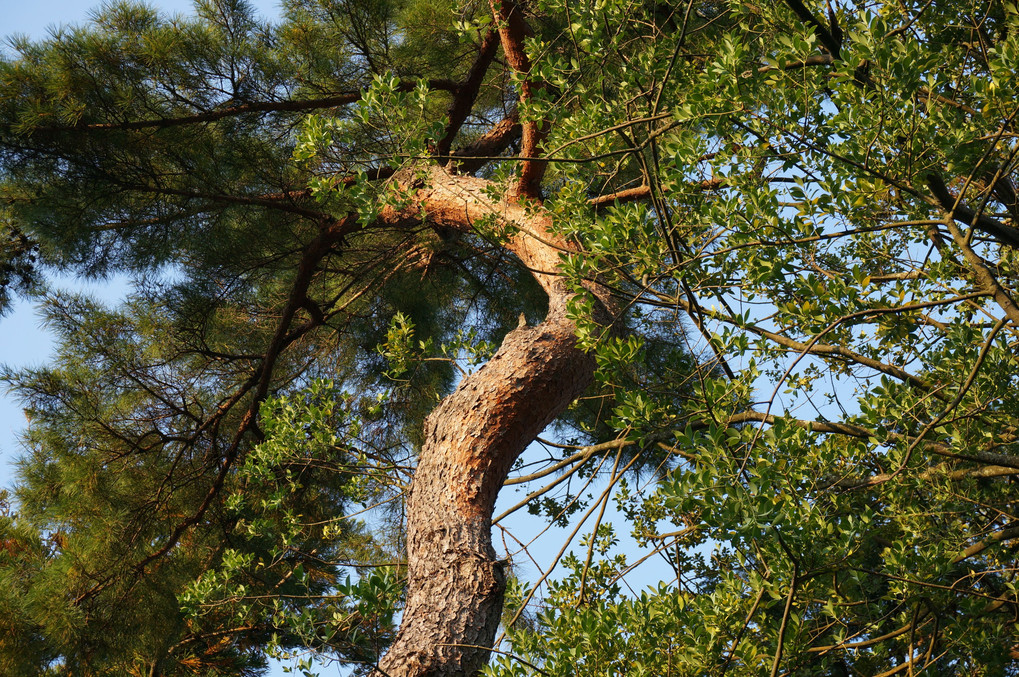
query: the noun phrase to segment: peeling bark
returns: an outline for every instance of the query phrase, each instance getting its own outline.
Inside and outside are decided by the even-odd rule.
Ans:
[[[393,677],[407,675],[473,675],[486,663],[501,615],[505,577],[491,544],[491,517],[498,492],[516,458],[537,434],[589,385],[594,362],[575,347],[574,324],[560,317],[551,317],[537,327],[512,330],[493,359],[469,377],[429,415],[425,424],[426,438],[408,502],[408,551],[409,585],[403,623],[393,647],[380,663],[380,670]]]
[[[402,625],[393,645],[381,662],[374,676],[473,675],[486,664],[501,614],[506,579],[491,544],[491,519],[497,495],[514,461],[534,438],[587,388],[593,378],[594,360],[576,346],[575,325],[565,314],[570,291],[556,273],[561,252],[572,248],[550,230],[550,217],[540,208],[528,210],[511,199],[493,203],[485,194],[486,180],[449,174],[439,167],[430,168],[426,187],[417,190],[415,206],[407,210],[383,212],[382,218],[395,222],[410,218],[423,206],[432,222],[465,230],[482,216],[495,216],[520,230],[505,244],[532,272],[549,296],[549,314],[538,327],[511,330],[490,362],[464,380],[425,420],[425,440],[408,501],[408,590]],[[605,290],[592,288],[597,295],[609,303]]]

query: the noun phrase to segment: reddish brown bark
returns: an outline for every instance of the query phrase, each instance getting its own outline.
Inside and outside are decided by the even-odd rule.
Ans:
[[[493,359],[468,378],[428,416],[425,426],[426,438],[408,502],[408,553],[409,583],[403,622],[394,645],[380,663],[381,671],[393,677],[409,675],[472,675],[486,663],[501,615],[505,578],[490,542],[490,521],[497,495],[513,462],[536,435],[589,385],[593,368],[592,361],[576,348],[572,323],[561,317],[551,317],[537,327],[512,330]]]
[[[530,270],[549,297],[549,314],[539,326],[510,331],[494,358],[468,378],[426,418],[424,443],[408,501],[408,589],[402,624],[394,643],[374,674],[388,677],[474,675],[486,664],[501,614],[506,579],[491,544],[491,518],[498,493],[514,461],[542,429],[570,405],[591,383],[595,362],[576,346],[575,328],[566,311],[571,292],[558,275],[560,254],[573,248],[553,231],[549,217],[536,201],[546,162],[537,159],[545,132],[539,120],[522,122],[521,175],[512,197],[494,203],[486,191],[489,182],[431,166],[409,209],[384,211],[382,218],[398,222],[416,219],[423,207],[432,223],[467,230],[480,220],[494,217],[513,234],[505,244]],[[511,0],[492,1],[505,59],[522,76],[521,101],[527,103],[539,87],[529,79],[530,64],[523,47],[529,30],[519,6]],[[422,168],[416,168],[403,179],[394,176],[394,181],[406,184],[420,179]],[[516,129],[513,120],[492,137],[503,141]],[[612,301],[602,288],[591,287],[607,309]],[[488,55],[481,53],[476,71],[483,72]],[[454,163],[453,171],[465,171],[465,163]],[[525,207],[518,199],[531,200]]]
[[[457,151],[452,156],[458,159],[451,164],[458,174],[472,174],[489,162],[491,158],[499,155],[513,142],[521,136],[522,129],[515,111],[496,124],[485,134],[469,145]]]
[[[493,14],[499,26],[499,33],[504,55],[511,68],[523,77],[520,94],[520,101],[525,104],[531,100],[537,91],[543,89],[543,83],[534,81],[530,76],[531,64],[525,50],[525,38],[531,35],[532,31],[526,22],[521,6],[513,0],[490,0]],[[528,158],[521,163],[520,177],[517,190],[520,195],[534,198],[540,196],[540,184],[547,167],[547,161],[538,159],[541,153],[541,144],[548,132],[546,124],[541,120],[533,120],[522,121],[522,132],[521,157]]]
[[[492,202],[484,193],[487,182],[477,178],[451,175],[437,167],[428,170],[427,186],[416,191],[416,204],[405,212],[387,211],[382,218],[395,221],[412,218],[423,205],[430,221],[466,230],[480,217],[494,215],[521,230],[505,245],[530,269],[549,296],[549,314],[538,327],[511,330],[493,359],[467,378],[426,418],[424,443],[408,501],[408,590],[402,625],[393,646],[380,663],[376,676],[473,675],[486,663],[501,614],[505,577],[491,544],[491,516],[498,493],[515,459],[547,424],[560,414],[591,382],[595,362],[576,346],[574,323],[565,316],[570,291],[556,274],[561,251],[570,247],[551,231],[549,217],[540,209],[527,210],[512,201]],[[601,289],[593,290],[607,300]]]
[[[471,112],[478,95],[485,76],[491,63],[495,56],[499,43],[499,36],[497,32],[491,31],[485,35],[479,46],[478,56],[464,81],[459,87],[447,114],[448,120],[444,135],[436,144],[435,151],[437,155],[444,156],[448,154],[454,139]]]

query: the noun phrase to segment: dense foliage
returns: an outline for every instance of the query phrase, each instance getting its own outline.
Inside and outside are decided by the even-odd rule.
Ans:
[[[519,227],[494,218],[455,232],[427,218],[387,220],[385,212],[412,204],[435,162],[482,176],[496,199],[535,149],[548,161],[532,209],[550,215],[556,232],[577,245],[559,267],[578,292],[570,307],[580,343],[597,357],[596,385],[552,427],[539,467],[528,466],[524,508],[587,534],[546,584],[513,583],[490,675],[1019,674],[1016,476],[1019,472],[1019,201],[1013,179],[1019,152],[1019,9],[1010,2],[778,3],[536,0],[525,4],[529,74],[495,51],[493,7],[479,2],[288,0],[281,23],[260,26],[240,1],[203,0],[195,17],[168,19],[137,5],[108,5],[90,25],[38,43],[20,42],[0,68],[0,180],[5,294],[37,294],[62,345],[50,367],[5,373],[32,417],[17,485],[0,521],[0,672],[7,674],[253,674],[271,653],[310,651],[360,670],[375,663],[392,639],[403,586],[402,498],[413,474],[426,414],[522,320],[534,323],[546,312],[541,288],[503,246]],[[136,291],[119,309],[44,291],[50,268],[86,276],[131,274]],[[613,290],[624,317],[607,332],[581,283],[587,279]],[[653,552],[665,559],[675,576],[650,587],[636,561]],[[620,552],[615,533],[626,530],[648,551]],[[543,129],[538,147],[521,140],[520,123]]]

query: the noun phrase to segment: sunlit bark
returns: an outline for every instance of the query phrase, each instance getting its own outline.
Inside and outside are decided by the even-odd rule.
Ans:
[[[575,325],[566,315],[570,291],[556,272],[561,253],[571,247],[552,232],[550,219],[540,208],[528,210],[511,198],[494,203],[485,195],[485,180],[448,174],[440,168],[433,168],[413,207],[401,212],[391,210],[382,217],[396,221],[413,217],[422,206],[432,222],[467,230],[481,218],[495,216],[504,224],[520,230],[505,245],[530,269],[549,296],[549,314],[539,326],[511,330],[492,360],[467,378],[426,418],[426,437],[408,501],[408,591],[402,626],[393,646],[380,663],[378,675],[472,675],[485,664],[501,615],[505,578],[490,541],[491,518],[497,495],[514,461],[539,432],[577,398],[592,381],[594,361],[576,346]],[[600,288],[593,289],[606,303],[610,302]]]

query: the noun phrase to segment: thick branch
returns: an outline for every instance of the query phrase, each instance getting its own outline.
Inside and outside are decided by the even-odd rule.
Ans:
[[[441,167],[416,167],[397,175],[393,180],[411,183],[422,174],[425,185],[416,191],[413,205],[400,211],[389,208],[383,210],[380,219],[393,223],[419,220],[421,207],[425,209],[428,220],[434,224],[460,230],[475,230],[475,224],[487,223],[490,229],[493,218],[496,223],[513,234],[505,242],[506,249],[518,257],[532,273],[548,295],[550,316],[564,315],[570,294],[558,271],[561,254],[575,251],[575,247],[553,231],[551,219],[543,209],[528,209],[512,199],[494,200],[489,196],[490,181],[474,177],[453,175]],[[597,283],[585,283],[586,287],[596,296],[605,310],[615,307],[611,292]],[[612,319],[606,315],[598,319],[608,323]]]
[[[963,550],[952,559],[952,563],[958,563],[964,560],[979,554],[988,548],[998,543],[1019,538],[1019,527],[1015,526],[1010,527],[990,534],[987,538],[972,545]]]
[[[436,166],[396,175],[394,181],[410,183],[424,175],[425,185],[417,189],[407,209],[385,208],[379,218],[394,224],[417,220],[423,207],[431,223],[469,231],[483,218],[517,230],[504,245],[526,265],[549,296],[549,314],[536,328],[521,327],[509,333],[493,359],[467,378],[425,419],[425,439],[408,501],[408,590],[402,625],[394,643],[374,676],[474,675],[487,661],[501,614],[505,577],[491,544],[491,520],[496,498],[514,461],[539,432],[584,391],[593,378],[594,360],[576,347],[575,324],[567,317],[566,304],[572,293],[557,274],[561,252],[573,249],[552,231],[550,217],[541,209],[527,211],[514,200],[493,201],[485,191],[491,185],[482,179],[453,175]],[[611,304],[607,292],[592,284],[592,291]]]
[[[316,221],[330,220],[329,215],[324,212],[303,207],[295,203],[294,198],[304,197],[304,191],[289,193],[247,196],[207,192],[137,184],[122,184],[124,190],[197,200],[202,200],[214,203],[244,205],[271,209],[295,214]]]
[[[1019,230],[983,214],[978,214],[951,194],[941,177],[932,173],[927,175],[927,182],[932,194],[943,209],[951,214],[953,218],[979,230],[989,235],[998,242],[1012,247],[1019,248]]]
[[[831,24],[827,26],[814,16],[806,6],[799,0],[786,0],[785,4],[796,14],[799,19],[813,28],[816,36],[821,43],[834,59],[841,59],[841,31],[833,14],[829,17]]]
[[[515,141],[520,138],[522,131],[522,126],[519,122],[517,113],[515,109],[511,114],[496,124],[487,132],[469,145],[454,152],[453,156],[459,159],[455,163],[455,172],[462,174],[473,174],[489,162],[488,158],[498,156]]]
[[[1008,289],[1001,285],[981,257],[971,247],[967,237],[961,231],[952,219],[947,218],[945,224],[955,243],[963,253],[964,258],[969,265],[977,280],[992,297],[1008,318],[1014,323],[1019,324],[1019,307]]]
[[[514,70],[523,77],[521,88],[520,100],[525,106],[543,85],[532,80],[530,76],[531,64],[524,47],[525,38],[533,33],[524,18],[522,8],[513,0],[492,0],[492,10],[498,24],[503,51],[507,61]],[[522,196],[535,198],[540,195],[540,183],[547,167],[547,161],[536,159],[541,153],[540,145],[547,134],[546,126],[541,121],[526,120],[523,122],[521,156],[530,159],[523,161],[517,191]]]
[[[282,351],[299,337],[290,331],[290,326],[298,310],[303,307],[307,299],[307,292],[320,262],[337,243],[359,226],[356,218],[349,215],[346,219],[330,222],[305,248],[286,304],[283,309],[275,332],[266,349],[259,371],[248,383],[244,391],[254,385],[251,401],[231,444],[220,460],[217,475],[199,508],[191,515],[179,523],[161,547],[140,561],[135,568],[141,573],[149,563],[163,556],[173,548],[185,532],[200,521],[224,486],[229,471],[237,457],[243,437],[253,425],[260,405],[267,395],[277,360]]]
[[[300,112],[332,108],[358,102],[363,94],[360,90],[314,99],[255,102],[244,104],[229,106],[178,117],[174,117],[106,123],[81,123],[73,125],[37,127],[32,129],[33,133],[40,132],[45,133],[95,131],[135,130],[158,128],[168,128],[193,124],[212,122],[231,117],[255,113]],[[428,80],[428,85],[430,89],[456,92],[458,84],[453,81],[445,79]],[[417,82],[408,81],[398,84],[398,91],[413,91],[417,86]]]
[[[494,30],[486,34],[479,47],[479,53],[472,67],[465,80],[459,88],[448,111],[448,121],[443,138],[437,142],[435,151],[437,155],[442,156],[447,155],[454,139],[470,113],[477,98],[482,83],[490,65],[495,57],[499,43],[499,34]]]
[[[486,663],[488,651],[472,647],[491,647],[501,613],[505,577],[490,542],[491,516],[498,493],[514,461],[535,436],[585,389],[592,379],[594,362],[576,348],[573,322],[554,316],[537,327],[512,330],[493,359],[469,377],[429,415],[425,425],[426,438],[408,502],[408,593],[402,626],[391,650],[380,663],[381,675],[471,675]]]

